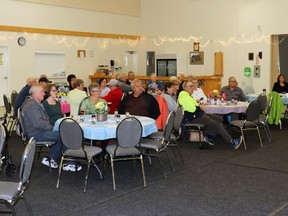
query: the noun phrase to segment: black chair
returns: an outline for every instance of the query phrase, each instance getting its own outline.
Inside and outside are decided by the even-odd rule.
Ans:
[[[12,110],[13,112],[10,100],[6,94],[3,95],[3,99],[5,110],[5,114],[4,114],[6,127],[8,130],[9,134],[11,134],[12,130],[13,127],[15,123],[13,122],[17,119],[15,118],[14,117],[14,112],[13,114]]]
[[[230,122],[230,124],[232,127],[232,129],[236,129],[239,130],[243,138],[243,141],[245,150],[247,150],[246,141],[244,132],[249,131],[256,131],[258,134],[260,145],[262,148],[263,146],[262,141],[258,125],[256,122],[259,118],[261,111],[261,105],[259,101],[258,100],[254,100],[249,103],[249,104],[246,111],[246,119],[242,120],[234,120]]]
[[[106,150],[109,155],[111,166],[112,171],[113,187],[114,191],[116,188],[115,177],[114,166],[114,162],[118,161],[129,160],[139,160],[141,163],[142,172],[144,187],[146,187],[146,181],[144,168],[143,157],[141,151],[141,147],[140,143],[142,135],[142,124],[137,118],[133,117],[127,117],[122,120],[118,125],[116,131],[116,137],[117,141],[116,144],[111,144],[106,147]]]
[[[168,116],[164,129],[164,136],[160,139],[154,139],[148,138],[142,139],[141,144],[141,146],[143,150],[143,155],[148,156],[148,158],[152,157],[156,157],[159,161],[165,178],[167,178],[167,176],[161,159],[160,158],[160,153],[164,151],[165,151],[169,159],[173,171],[175,170],[169,153],[167,149],[167,147],[171,141],[171,135],[173,131],[175,114],[174,112],[171,112]]]
[[[5,204],[10,210],[9,211],[5,211],[1,209],[0,212],[5,213],[12,213],[12,215],[16,215],[16,213],[14,207],[18,201],[22,198],[25,202],[27,208],[31,216],[34,215],[30,206],[28,202],[24,197],[24,193],[28,187],[29,183],[30,175],[32,168],[35,153],[36,143],[34,139],[35,138],[31,138],[25,148],[22,158],[19,175],[20,180],[19,182],[15,182],[1,181],[0,184],[0,202]]]
[[[264,128],[265,131],[267,135],[268,139],[270,143],[272,142],[272,138],[269,126],[267,122],[267,112],[270,112],[272,102],[270,99],[268,104],[267,94],[261,93],[257,98],[261,105],[261,113],[258,120],[256,121],[258,124],[258,126]],[[269,108],[268,106],[269,104]]]
[[[95,158],[101,155],[102,149],[98,147],[94,146],[88,146],[84,145],[84,138],[83,131],[79,124],[75,120],[71,118],[65,118],[60,122],[59,129],[59,133],[63,144],[62,149],[62,155],[60,163],[59,168],[58,178],[56,188],[58,188],[60,183],[60,179],[62,171],[63,162],[67,161],[68,162],[73,162],[76,166],[76,172],[77,170],[77,166],[79,162],[87,163],[87,170],[85,178],[84,192],[86,192],[89,174],[90,168],[92,164],[96,168],[100,175],[100,179],[102,179],[102,173],[97,165],[98,160]]]
[[[37,158],[39,159],[41,153],[46,153],[48,157],[47,157],[49,161],[49,170],[50,174],[52,172],[51,165],[51,159],[48,153],[51,146],[55,144],[55,142],[47,141],[43,141],[37,142],[36,140],[36,153],[38,153],[38,157]],[[28,137],[25,128],[24,119],[24,115],[21,108],[19,108],[18,111],[18,118],[20,126],[20,130],[22,141],[24,145],[27,145]],[[43,148],[44,146],[44,150]]]

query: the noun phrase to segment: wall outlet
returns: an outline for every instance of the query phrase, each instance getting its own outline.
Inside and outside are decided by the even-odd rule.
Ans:
[[[254,77],[260,77],[260,65],[254,65]]]

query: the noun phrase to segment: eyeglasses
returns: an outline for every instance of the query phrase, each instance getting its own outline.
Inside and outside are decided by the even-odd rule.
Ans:
[[[192,89],[193,85],[187,85],[187,87],[191,87]]]
[[[100,92],[100,90],[93,90],[90,92]]]
[[[235,81],[231,80],[233,81],[228,81],[231,82],[237,82]]]
[[[53,92],[57,92],[57,90],[50,90]]]

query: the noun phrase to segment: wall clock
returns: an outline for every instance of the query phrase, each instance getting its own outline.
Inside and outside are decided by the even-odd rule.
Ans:
[[[23,37],[19,37],[18,39],[18,43],[20,46],[24,46],[26,43],[26,39]]]

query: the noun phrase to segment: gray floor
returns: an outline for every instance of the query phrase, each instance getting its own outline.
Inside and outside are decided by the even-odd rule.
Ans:
[[[250,134],[248,141],[248,150],[244,150],[243,145],[236,151],[224,143],[221,137],[217,137],[217,144],[213,150],[200,150],[197,143],[181,143],[181,149],[184,159],[183,165],[178,156],[171,153],[176,171],[172,171],[165,154],[161,155],[169,178],[165,179],[158,164],[150,165],[145,159],[145,168],[147,180],[147,187],[143,187],[139,163],[136,167],[134,175],[132,175],[130,162],[122,162],[116,165],[116,182],[117,188],[114,192],[112,187],[111,170],[108,165],[107,169],[106,178],[101,181],[95,169],[91,169],[87,192],[83,193],[85,168],[77,176],[70,172],[64,172],[61,179],[60,188],[56,190],[57,170],[50,174],[47,167],[40,164],[41,158],[34,163],[30,186],[25,194],[32,207],[35,215],[46,216],[109,215],[156,215],[214,215],[288,215],[288,162],[287,127],[285,122],[282,132],[276,125],[271,127],[273,139],[272,144],[268,143],[266,134],[262,132],[264,148],[260,148],[256,134]],[[13,134],[9,142],[10,152],[14,163],[18,166],[23,147],[20,137]],[[20,201],[16,206],[17,214],[23,216],[28,215],[24,202]],[[18,176],[8,177],[2,172],[0,179],[5,180],[14,180]]]

